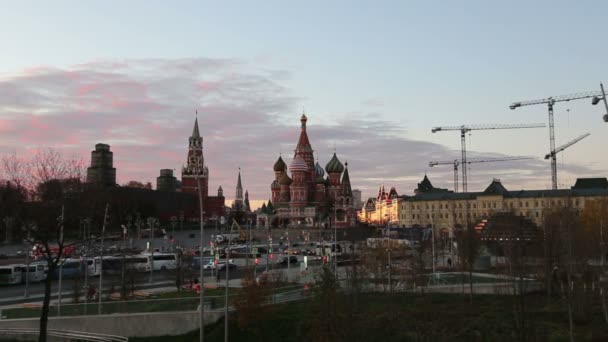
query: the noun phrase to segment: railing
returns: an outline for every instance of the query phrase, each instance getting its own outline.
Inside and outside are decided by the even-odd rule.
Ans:
[[[101,314],[134,313],[157,312],[192,311],[196,311],[199,306],[201,300],[197,297],[168,298],[152,299],[143,299],[124,301],[108,301],[102,303]],[[98,303],[61,304],[61,316],[73,316],[94,315],[98,315]],[[30,304],[28,307],[12,308],[2,310],[2,319],[36,318],[40,316],[40,306],[32,307]],[[273,289],[269,296],[269,300],[276,300],[277,304],[284,297],[291,293],[302,291],[302,285],[292,285]],[[213,296],[209,296],[205,295],[205,310],[224,309],[225,295]],[[49,317],[56,317],[57,311],[56,306],[51,306],[49,310]],[[229,304],[237,294],[237,293],[230,291],[229,296]]]
[[[67,330],[61,330],[49,329],[47,332],[47,336],[60,338],[68,341],[72,340],[79,341],[104,342],[128,342],[128,338],[120,336],[112,335],[83,332]],[[39,335],[39,329],[17,328],[6,328],[4,329],[0,329],[0,336],[15,336],[32,335],[36,336]]]

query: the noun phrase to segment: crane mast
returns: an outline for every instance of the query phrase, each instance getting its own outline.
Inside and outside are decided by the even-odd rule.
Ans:
[[[605,96],[603,89],[603,85],[601,85],[602,90],[569,94],[527,101],[514,102],[508,107],[513,110],[519,107],[542,104],[547,104],[548,108],[549,133],[550,143],[550,151],[549,155],[551,159],[551,169],[552,189],[557,189],[557,165],[555,143],[554,120],[554,104],[558,102],[565,102],[589,98],[593,98],[593,104],[596,104],[601,97],[604,101],[608,112],[608,103],[606,103]]]
[[[467,164],[478,163],[494,162],[509,161],[522,160],[537,159],[534,157],[516,156],[514,157],[492,158],[481,158],[471,159],[467,160]],[[431,167],[439,165],[453,165],[454,169],[454,191],[458,193],[458,168],[461,162],[460,160],[456,159],[452,161],[433,161],[429,162],[429,166]]]
[[[465,165],[462,169],[462,178],[463,192],[467,193],[467,186],[468,182],[467,177],[467,171],[466,142],[466,133],[475,130],[484,130],[507,129],[537,128],[546,126],[543,124],[490,124],[486,125],[471,125],[451,126],[433,127],[431,131],[434,133],[444,131],[451,131],[456,130],[461,132],[461,163]]]

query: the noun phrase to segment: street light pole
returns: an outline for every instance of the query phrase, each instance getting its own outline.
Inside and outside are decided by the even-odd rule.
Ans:
[[[203,170],[197,170],[196,175],[198,191],[199,198],[200,220],[200,242],[199,240],[200,258],[199,268],[200,274],[200,296],[199,300],[200,310],[200,326],[199,341],[202,342],[204,341],[204,329],[205,325],[204,314],[204,267],[203,262],[204,240],[204,219],[203,202],[202,191],[200,181],[200,174]]]
[[[334,253],[334,274],[337,281],[337,207],[335,203],[334,205],[334,247],[333,245]]]
[[[108,210],[109,204],[106,204],[106,205],[103,224],[102,229],[101,239],[100,256],[100,272],[99,276],[98,303],[98,315],[101,315],[102,301],[102,292],[103,270],[103,257],[104,239],[105,231],[107,220]]]
[[[432,270],[433,276],[434,278],[435,270],[435,236],[434,229],[435,231],[434,220],[434,214],[435,213],[431,212],[431,228],[432,250]]]
[[[389,293],[392,293],[392,289],[391,272],[391,253],[390,238],[388,241],[388,247],[387,251],[388,255],[388,283]]]
[[[225,326],[225,331],[224,341],[227,342],[228,340],[228,324],[229,320],[228,316],[229,312],[228,307],[228,300],[229,278],[229,273],[230,251],[230,246],[231,242],[232,230],[236,222],[233,218],[233,222],[231,226],[229,235],[228,240],[228,246],[226,249],[225,276],[226,274],[225,287],[225,314],[224,312],[225,318],[224,324]],[[219,268],[218,271],[219,273]]]

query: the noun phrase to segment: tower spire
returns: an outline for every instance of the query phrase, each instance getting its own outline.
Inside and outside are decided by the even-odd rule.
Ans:
[[[195,114],[195,120],[194,127],[192,133],[192,137],[195,138],[199,138],[200,136],[199,128],[198,123],[198,112],[196,109]]]

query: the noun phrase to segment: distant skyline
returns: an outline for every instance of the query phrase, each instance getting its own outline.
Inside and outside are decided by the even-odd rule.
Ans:
[[[379,184],[397,188],[399,194],[410,194],[426,172],[435,186],[453,189],[451,166],[428,168],[428,161],[460,159],[460,140],[458,132],[430,133],[433,126],[504,123],[547,123],[547,108],[541,105],[509,110],[511,102],[599,89],[599,81],[608,81],[604,66],[608,48],[600,39],[608,3],[592,0],[579,5],[568,1],[502,2],[470,1],[450,3],[435,1],[350,1],[287,3],[278,1],[217,3],[208,1],[151,2],[147,1],[43,2],[21,1],[4,4],[0,17],[0,40],[4,46],[0,62],[0,154],[14,151],[25,156],[38,147],[51,146],[67,154],[78,153],[88,162],[96,142],[111,144],[120,185],[131,180],[154,183],[160,169],[171,168],[178,177],[187,154],[187,143],[197,110],[210,177],[210,194],[221,185],[228,201],[234,197],[239,166],[245,188],[256,205],[269,198],[273,164],[281,153],[289,164],[299,135],[299,117],[304,109],[309,119],[308,130],[315,156],[324,167],[335,149],[341,162],[348,161],[352,185],[363,191],[363,199],[375,195]],[[494,178],[500,178],[507,189],[550,189],[550,164],[542,158],[549,151],[548,128],[499,131],[476,131],[467,137],[469,156],[538,156],[539,160],[471,165],[469,191],[483,190]],[[608,177],[604,147],[608,145],[607,124],[602,121],[603,106],[591,106],[589,99],[555,105],[556,142],[559,146],[588,131],[592,135],[558,156],[558,175],[560,187],[571,187],[577,177]]]

